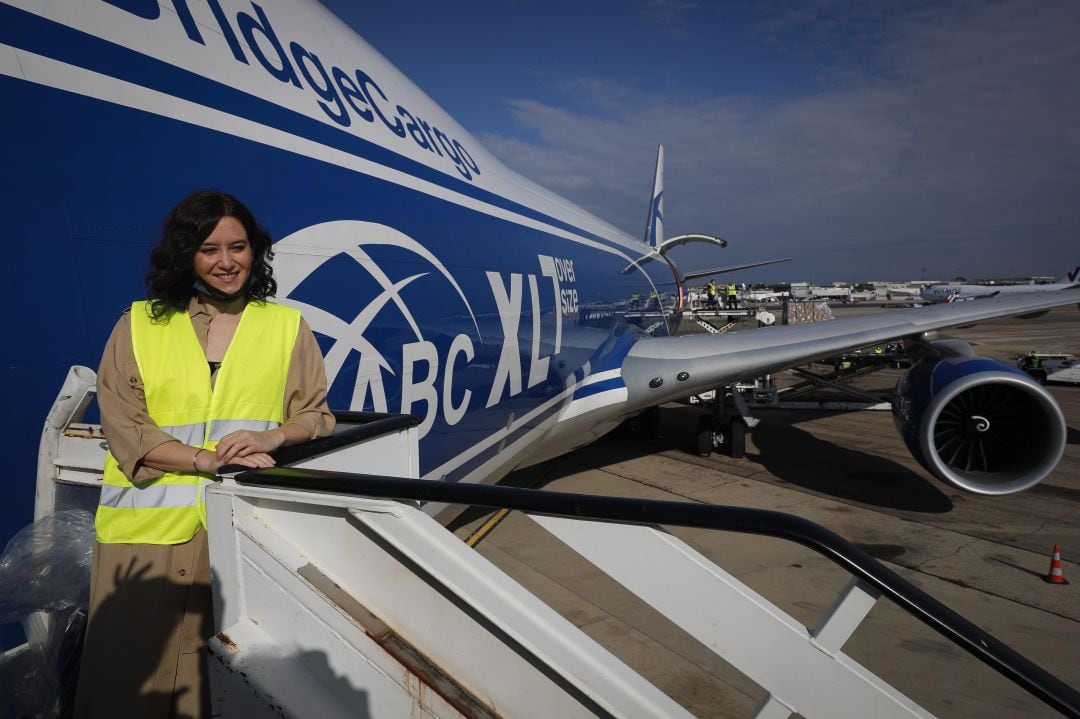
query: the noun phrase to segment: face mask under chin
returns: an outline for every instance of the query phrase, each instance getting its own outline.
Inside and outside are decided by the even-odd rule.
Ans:
[[[196,277],[193,284],[195,290],[215,301],[227,303],[243,298],[246,294],[249,288],[251,281],[250,274],[243,286],[234,293],[228,294],[208,285],[200,278]]]

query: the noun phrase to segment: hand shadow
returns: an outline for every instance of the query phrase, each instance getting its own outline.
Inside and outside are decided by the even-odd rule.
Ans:
[[[101,577],[98,581],[111,581],[114,589],[96,607],[88,623],[81,665],[77,716],[151,716],[190,717],[194,714],[181,708],[190,689],[183,687],[155,688],[154,671],[172,672],[176,667],[159,668],[166,649],[179,641],[176,635],[184,621],[197,623],[196,627],[185,627],[184,635],[205,637],[212,625],[209,609],[209,584],[193,583],[190,588],[165,576],[148,576],[155,567],[149,562],[142,564],[136,556],[125,563],[115,565],[110,576]],[[205,592],[207,611],[192,612],[192,594]],[[196,658],[181,647],[180,661],[198,661],[205,677],[205,652]]]

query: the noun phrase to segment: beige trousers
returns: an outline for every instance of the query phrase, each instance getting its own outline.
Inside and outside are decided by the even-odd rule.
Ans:
[[[211,578],[205,529],[200,529],[193,539],[180,545],[96,544],[93,557],[87,632],[82,656],[74,717],[91,719],[125,717],[155,718],[210,717],[210,705],[205,644],[212,631]]]

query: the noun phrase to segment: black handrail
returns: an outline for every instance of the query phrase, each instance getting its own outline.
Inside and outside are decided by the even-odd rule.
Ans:
[[[273,453],[276,464],[280,466],[295,464],[322,454],[396,431],[419,425],[423,418],[408,414],[344,411],[335,410],[333,414],[337,423],[335,430],[331,435],[319,438],[295,445],[280,448]],[[239,465],[230,465],[223,468],[224,472],[242,471],[243,467]]]
[[[234,477],[239,484],[402,500],[429,501],[518,510],[538,514],[609,522],[692,527],[762,535],[793,541],[823,555],[881,593],[885,597],[1045,703],[1073,719],[1080,719],[1080,693],[975,625],[827,528],[796,516],[775,511],[726,506],[577,494],[496,486],[407,479],[329,471],[275,468],[242,472]]]

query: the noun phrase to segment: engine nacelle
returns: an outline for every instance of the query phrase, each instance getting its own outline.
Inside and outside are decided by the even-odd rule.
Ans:
[[[1020,370],[998,361],[968,354],[963,356],[927,357],[915,364],[898,383],[893,404],[894,420],[909,449],[922,466],[942,480],[962,489],[981,494],[994,495],[1017,492],[1035,485],[1052,471],[1063,455],[1067,434],[1066,422],[1058,405],[1045,389]]]

